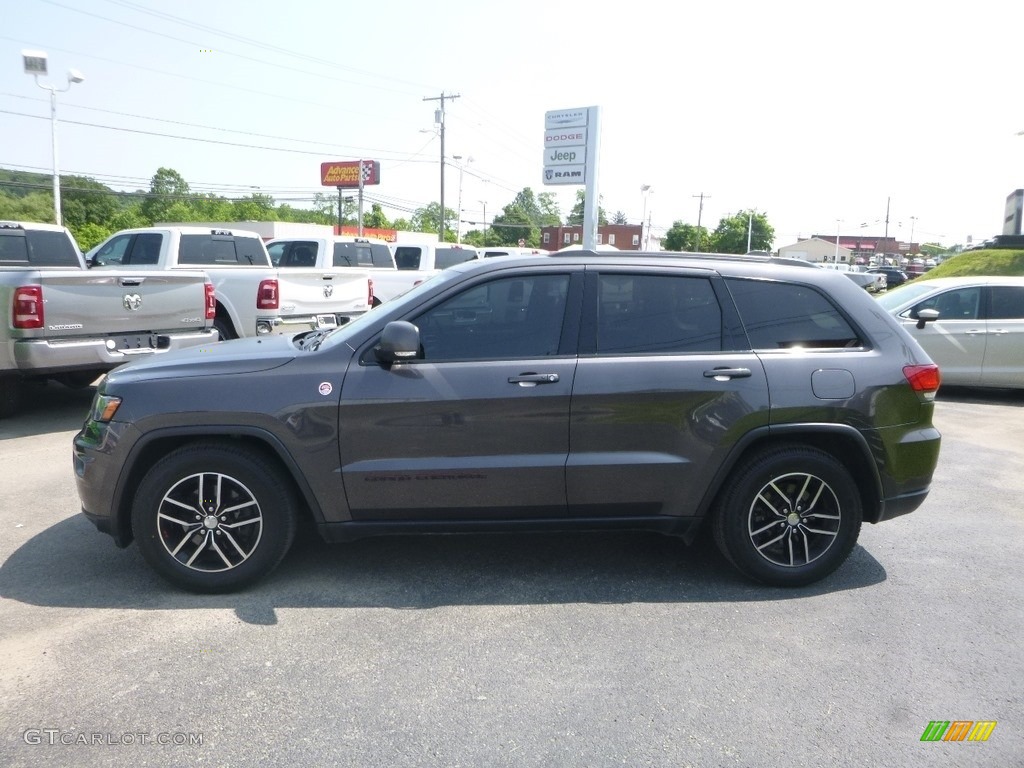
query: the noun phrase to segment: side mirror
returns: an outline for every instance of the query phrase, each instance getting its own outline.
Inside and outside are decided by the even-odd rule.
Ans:
[[[418,326],[406,321],[391,321],[384,327],[379,344],[374,350],[374,354],[379,362],[389,365],[398,362],[416,359],[420,354],[420,332]]]
[[[917,312],[917,322],[916,326],[919,330],[925,328],[926,323],[932,321],[939,319],[940,315],[939,311],[934,309],[923,309]]]

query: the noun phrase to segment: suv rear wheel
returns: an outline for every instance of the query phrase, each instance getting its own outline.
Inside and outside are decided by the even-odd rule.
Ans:
[[[740,466],[719,501],[714,512],[713,528],[716,542],[724,555],[739,571],[751,578],[775,586],[802,586],[822,578],[832,572],[847,558],[858,538],[862,520],[862,505],[856,485],[845,467],[829,454],[814,448],[790,445],[773,448],[753,456]]]
[[[296,529],[296,505],[286,478],[273,463],[257,452],[247,448],[206,443],[181,447],[159,460],[145,476],[135,496],[132,514],[133,530],[143,556],[154,569],[172,583],[189,591],[214,593],[238,589],[254,583],[275,568],[291,546]]]

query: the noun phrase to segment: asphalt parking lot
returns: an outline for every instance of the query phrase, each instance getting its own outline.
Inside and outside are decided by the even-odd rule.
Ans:
[[[332,547],[306,535],[270,579],[243,594],[207,597],[177,592],[151,574],[135,547],[120,551],[81,516],[71,468],[71,441],[92,395],[51,386],[31,411],[0,423],[0,760],[3,766],[299,765],[304,766],[1024,766],[1024,578],[1024,393],[941,391],[935,421],[945,439],[932,493],[920,511],[865,530],[849,561],[836,573],[812,587],[790,590],[759,587],[740,578],[707,543],[691,548],[657,535],[474,536],[369,540]],[[987,741],[921,741],[930,721],[996,722]]]

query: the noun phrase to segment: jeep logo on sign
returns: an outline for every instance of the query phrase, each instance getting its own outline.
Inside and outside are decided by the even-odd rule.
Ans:
[[[142,299],[141,295],[137,294],[125,294],[123,298],[123,305],[126,310],[133,311],[137,310],[141,307]]]

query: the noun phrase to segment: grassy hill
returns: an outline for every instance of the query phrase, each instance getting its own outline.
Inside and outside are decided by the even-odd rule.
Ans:
[[[944,277],[987,275],[985,276],[1001,276],[1005,275],[1024,276],[1024,251],[1016,250],[981,250],[962,253],[948,258],[940,265],[932,269],[916,280],[923,280]]]

